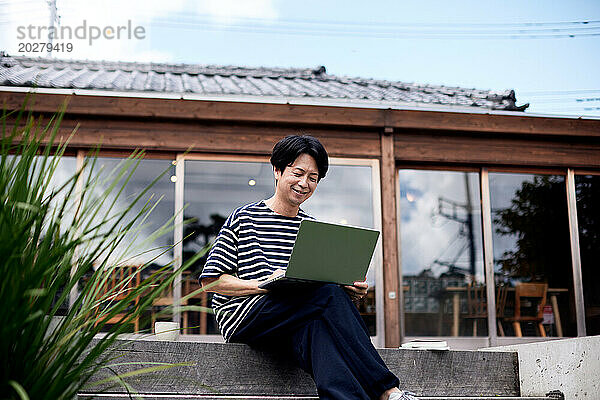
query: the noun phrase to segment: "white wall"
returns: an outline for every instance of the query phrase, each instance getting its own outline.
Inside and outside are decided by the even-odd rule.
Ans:
[[[566,399],[589,400],[600,400],[600,336],[586,337],[498,347],[479,349],[485,351],[518,351],[520,384],[522,396],[542,396],[553,390],[561,390],[565,395]]]

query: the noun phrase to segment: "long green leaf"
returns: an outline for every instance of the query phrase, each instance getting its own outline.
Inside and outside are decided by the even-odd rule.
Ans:
[[[27,393],[23,387],[17,382],[11,379],[8,383],[15,391],[19,396],[21,400],[29,400],[29,397]]]
[[[136,151],[103,178],[96,161],[98,149],[86,159],[80,169],[65,181],[56,185],[54,178],[73,131],[64,142],[57,140],[66,105],[55,115],[46,120],[34,116],[29,105],[34,101],[28,95],[22,109],[2,112],[0,151],[0,270],[3,278],[0,282],[0,296],[4,304],[0,311],[0,360],[0,393],[13,393],[11,398],[60,399],[72,399],[90,380],[95,373],[110,363],[117,338],[128,329],[128,324],[141,315],[179,275],[204,253],[199,253],[175,271],[173,262],[146,276],[136,288],[125,287],[135,277],[127,276],[118,284],[105,291],[100,290],[109,280],[113,271],[136,257],[136,248],[129,243],[141,242],[146,246],[156,238],[174,230],[174,216],[145,240],[126,241],[132,238],[139,238],[140,232],[160,199],[152,198],[150,190],[160,176],[132,198],[123,210],[115,207],[145,153]],[[81,292],[58,323],[54,322],[71,291],[77,289]],[[132,394],[136,390],[118,374],[113,377],[113,382],[123,385]],[[126,313],[119,323],[108,326],[107,319]],[[139,274],[151,270],[153,259],[138,268]],[[164,253],[173,251],[173,245],[160,250]],[[93,340],[100,331],[106,332],[99,340]],[[141,369],[130,376],[153,371]]]

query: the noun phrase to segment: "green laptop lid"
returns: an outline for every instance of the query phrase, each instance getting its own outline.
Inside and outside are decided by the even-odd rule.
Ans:
[[[337,283],[342,284],[352,284],[356,281],[364,281],[379,235],[378,231],[370,229],[334,224],[306,219],[302,221],[295,243],[285,277]]]

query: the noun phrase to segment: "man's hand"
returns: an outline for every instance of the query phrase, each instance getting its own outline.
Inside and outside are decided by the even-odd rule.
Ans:
[[[267,279],[268,280],[285,274],[285,270],[283,269],[278,269],[274,271]]]
[[[363,282],[356,282],[352,285],[347,285],[343,287],[346,291],[353,301],[357,301],[363,298],[367,293],[369,287],[367,281]]]

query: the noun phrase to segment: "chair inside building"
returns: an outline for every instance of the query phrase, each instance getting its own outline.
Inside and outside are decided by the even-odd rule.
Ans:
[[[522,323],[534,324],[540,336],[545,337],[546,333],[542,324],[543,318],[543,311],[546,301],[548,287],[548,283],[518,283],[515,290],[514,309],[514,316],[504,317],[504,321],[512,323],[516,337],[522,337]]]
[[[100,288],[96,297],[102,301],[106,306],[111,302],[123,300],[130,296],[131,291],[140,285],[140,275],[138,266],[133,265],[131,266],[114,267],[110,272],[108,278]],[[107,324],[113,324],[122,322],[130,315],[127,309],[110,317],[102,315],[103,306],[101,306],[95,325],[102,321]],[[137,316],[132,319],[134,332],[138,332],[140,327],[140,318]],[[135,304],[139,303],[141,295],[137,295],[130,300]]]
[[[473,283],[469,283],[467,287],[467,313],[464,318],[472,321],[472,332],[473,336],[477,336],[478,328],[478,321],[485,321],[487,317],[487,307],[486,286]]]
[[[486,286],[474,283],[470,283],[467,287],[467,313],[464,317],[464,319],[472,321],[472,332],[473,336],[478,336],[478,327],[479,321],[485,321],[487,318],[487,299]],[[504,330],[501,322],[504,315],[507,291],[505,285],[498,285],[496,288],[496,315],[498,330],[498,335],[504,336]]]
[[[154,332],[155,323],[159,317],[166,320],[171,320],[171,308],[174,304],[173,288],[174,284],[170,284],[156,299],[153,300],[151,307],[151,330]],[[186,279],[188,275],[182,275],[181,283],[184,295],[189,293],[190,280]],[[183,322],[182,330],[188,329],[188,312],[182,312]],[[187,300],[179,300],[179,306],[187,306],[188,304]],[[170,312],[165,312],[166,308]]]

